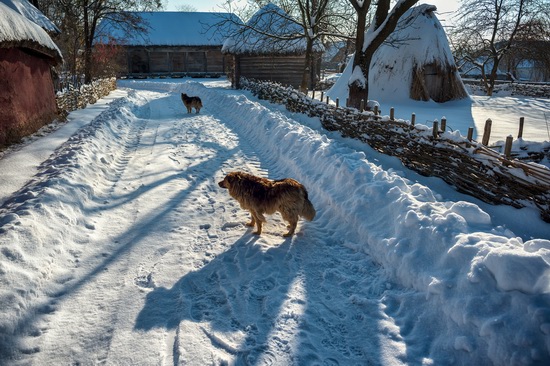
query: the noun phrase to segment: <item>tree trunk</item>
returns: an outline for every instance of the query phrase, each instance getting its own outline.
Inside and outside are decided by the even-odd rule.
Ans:
[[[88,9],[88,3],[84,1],[83,8],[84,35],[84,82],[87,84],[91,82],[91,41],[89,36],[90,34],[90,29]]]
[[[355,86],[350,85],[349,105],[358,109],[362,100],[367,101],[369,96],[368,83],[370,64],[373,56],[376,51],[395,29],[399,20],[403,14],[415,4],[419,0],[405,0],[397,3],[392,12],[389,12],[390,4],[390,0],[379,0],[375,17],[375,26],[371,28],[372,32],[377,34],[372,38],[368,44],[364,45],[366,13],[364,8],[356,8],[358,18],[357,35],[356,52],[354,62],[354,72],[358,65],[363,73],[364,83],[355,83]]]
[[[355,81],[349,85],[349,91],[348,106],[359,109],[361,104],[361,100],[368,101],[368,68],[367,71],[367,75],[365,75],[365,69],[360,65],[364,65],[368,60],[368,64],[370,64],[370,59],[365,61],[366,55],[363,51],[363,48],[365,36],[366,24],[366,17],[368,8],[356,8],[357,16],[357,30],[355,46],[355,55],[353,61],[353,71],[358,67],[360,67],[366,82],[364,85]]]
[[[308,89],[308,86],[312,84],[311,75],[312,75],[312,71],[314,67],[313,46],[313,39],[307,36],[306,40],[307,40],[305,57],[305,61],[304,70],[302,74],[302,78],[300,86],[300,91],[306,93]]]

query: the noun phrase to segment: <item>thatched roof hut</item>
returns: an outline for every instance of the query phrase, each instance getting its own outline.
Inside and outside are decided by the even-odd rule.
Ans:
[[[407,97],[416,100],[443,102],[465,98],[468,94],[462,82],[456,65],[444,30],[435,14],[436,6],[423,4],[409,10],[399,22],[396,29],[388,39],[375,53],[371,63],[369,79],[369,97],[373,99],[381,99]]]
[[[300,85],[305,65],[306,40],[304,39],[302,26],[289,16],[284,10],[273,4],[269,3],[255,13],[247,23],[241,26],[239,30],[225,41],[221,51],[234,56],[234,71],[231,77],[237,86],[240,76],[261,80],[269,80],[296,87]],[[319,76],[320,62],[320,57],[323,47],[320,43],[315,43],[314,50],[318,59],[316,70],[312,70],[312,74]]]
[[[50,68],[62,61],[61,52],[44,29],[4,4],[0,2],[0,127],[0,145],[16,141],[22,137],[34,132],[43,125],[52,121],[57,116],[57,108]]]
[[[37,24],[43,28],[48,34],[56,35],[61,33],[60,29],[48,18],[39,10],[27,0],[0,0],[3,3],[13,10],[21,15]]]

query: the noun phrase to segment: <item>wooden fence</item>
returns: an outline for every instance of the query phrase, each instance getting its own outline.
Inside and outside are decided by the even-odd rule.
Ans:
[[[504,204],[519,208],[529,206],[538,209],[543,220],[550,223],[550,169],[538,164],[525,162],[500,153],[468,137],[459,136],[455,133],[444,132],[438,122],[429,127],[395,119],[392,114],[382,117],[373,112],[362,112],[353,108],[345,108],[315,100],[291,88],[282,87],[278,84],[242,79],[241,87],[250,91],[259,98],[285,105],[289,111],[302,113],[319,118],[324,128],[330,131],[339,131],[343,136],[361,140],[382,153],[398,157],[405,166],[423,175],[440,177],[459,191],[473,196],[492,204]]]

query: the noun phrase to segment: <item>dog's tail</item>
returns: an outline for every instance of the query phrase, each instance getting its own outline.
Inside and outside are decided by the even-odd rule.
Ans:
[[[310,200],[308,199],[308,195],[307,190],[304,189],[304,194],[305,194],[303,207],[300,216],[304,217],[306,220],[311,221],[313,220],[316,214],[316,211]]]

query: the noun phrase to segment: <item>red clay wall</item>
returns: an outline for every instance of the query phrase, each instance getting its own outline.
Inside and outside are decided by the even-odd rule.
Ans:
[[[34,132],[44,125],[50,122],[56,117],[57,111],[55,95],[48,62],[39,56],[14,48],[0,48],[0,146],[17,141],[21,138]]]

